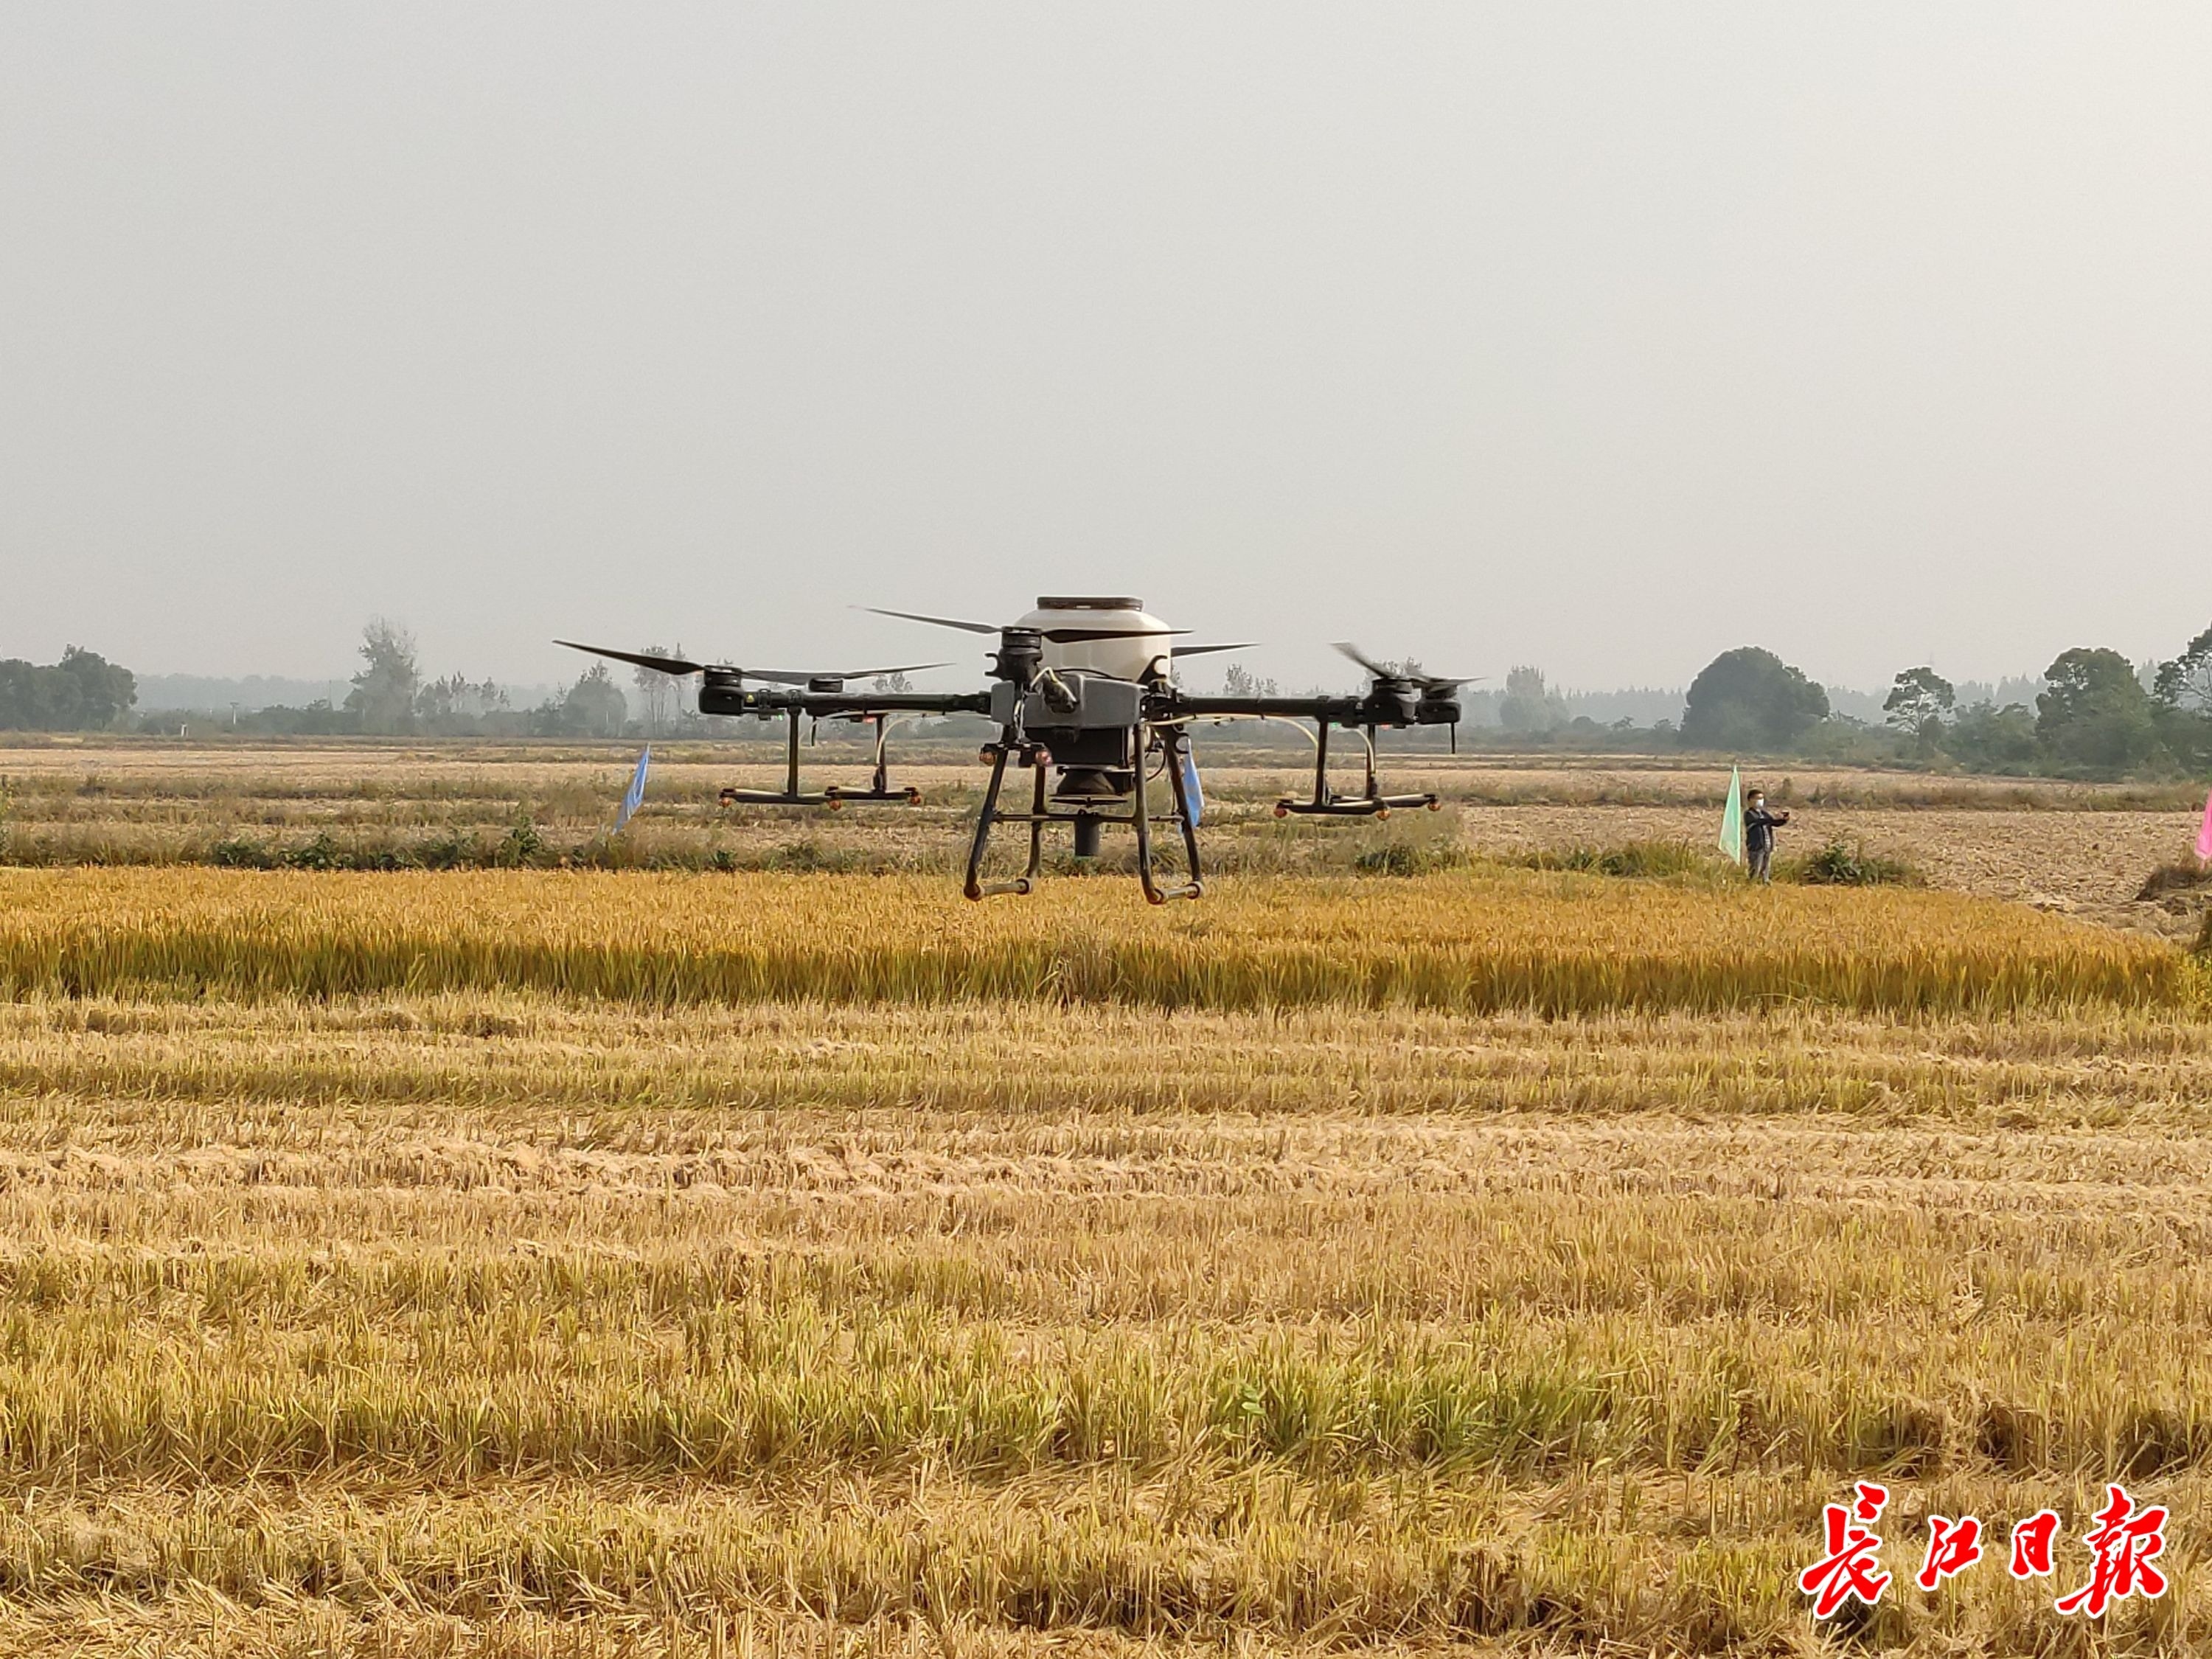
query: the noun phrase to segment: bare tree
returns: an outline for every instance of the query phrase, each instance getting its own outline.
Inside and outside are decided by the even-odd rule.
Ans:
[[[2212,629],[2208,629],[2191,641],[2179,658],[2160,665],[2154,681],[2154,696],[2160,703],[2171,708],[2204,712],[2212,711]]]
[[[641,665],[633,669],[633,678],[642,702],[641,720],[647,736],[659,735],[676,704],[676,679],[663,672]],[[681,647],[672,651],[665,646],[653,644],[641,647],[642,654],[665,656],[681,655]]]
[[[697,714],[696,696],[701,677],[696,675],[684,675],[671,682],[675,717],[678,720]],[[683,642],[679,639],[672,654],[679,659],[689,659],[689,654]]]

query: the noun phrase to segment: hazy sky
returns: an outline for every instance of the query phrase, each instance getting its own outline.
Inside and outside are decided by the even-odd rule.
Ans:
[[[1338,677],[1328,639],[1493,677],[1525,660],[1578,686],[1683,682],[1719,648],[1763,642],[1825,679],[1870,686],[1926,656],[1958,677],[2036,668],[2072,643],[2167,655],[2212,619],[2212,8],[2200,3],[1219,5],[113,5],[0,4],[0,654],[47,659],[74,640],[149,672],[340,673],[367,616],[411,624],[428,667],[535,681],[575,669],[550,635],[668,642],[775,666],[973,654],[976,642],[851,613],[855,601],[1011,620],[1040,592],[1127,592],[1204,635],[1267,641],[1253,667],[1296,684]]]

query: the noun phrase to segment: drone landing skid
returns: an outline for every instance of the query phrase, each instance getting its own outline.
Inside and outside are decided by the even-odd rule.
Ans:
[[[1392,810],[1440,809],[1440,799],[1434,793],[1388,796],[1330,796],[1309,801],[1286,798],[1279,801],[1274,809],[1276,817],[1304,816],[1387,817]]]
[[[826,806],[834,811],[848,804],[884,803],[920,806],[922,798],[918,787],[894,787],[889,781],[885,743],[888,716],[884,711],[864,711],[843,717],[874,725],[875,730],[872,776],[868,788],[830,785],[811,793],[800,787],[800,710],[795,706],[788,711],[786,785],[781,791],[725,787],[718,796],[722,805],[749,805],[796,806]]]
[[[919,788],[853,788],[830,785],[817,792],[775,791],[725,787],[718,796],[722,805],[751,805],[799,806],[826,806],[834,811],[848,804],[880,803],[919,805],[923,799]]]
[[[1329,734],[1333,721],[1324,718],[1318,720],[1311,796],[1305,799],[1285,796],[1274,807],[1275,817],[1301,816],[1387,817],[1390,810],[1439,809],[1439,798],[1432,793],[1384,796],[1379,790],[1374,727],[1347,722],[1345,727],[1362,740],[1364,751],[1364,792],[1355,795],[1339,794],[1328,786]]]

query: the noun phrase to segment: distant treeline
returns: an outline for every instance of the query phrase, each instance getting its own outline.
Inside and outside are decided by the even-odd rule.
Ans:
[[[219,714],[226,724],[234,710],[243,716],[276,707],[301,709],[319,702],[343,709],[351,684],[348,679],[315,680],[258,675],[239,677],[143,673],[137,676],[137,713],[204,716]],[[525,685],[501,685],[498,689],[510,707],[529,709],[545,701],[559,701],[566,687],[539,683]]]
[[[2212,627],[2168,661],[2136,665],[2112,649],[2081,647],[2061,653],[2039,678],[1955,685],[1924,665],[1900,672],[1885,696],[1824,687],[1764,647],[1738,647],[1710,662],[1681,693],[1656,688],[1581,693],[1553,688],[1534,665],[1512,667],[1499,687],[1469,687],[1461,696],[1467,721],[1489,744],[1569,750],[1703,751],[2100,778],[2190,775],[2212,770]],[[728,725],[698,715],[687,682],[642,668],[627,672],[629,691],[603,661],[530,705],[489,679],[425,677],[410,635],[380,619],[368,626],[345,696],[261,706],[131,714],[138,690],[131,672],[74,645],[53,665],[0,660],[0,729],[47,732],[137,729],[173,732],[200,720],[246,734],[602,738],[729,735]],[[1232,664],[1223,688],[1231,694],[1273,694],[1276,684]],[[1441,734],[1424,731],[1401,740],[1417,748]],[[680,647],[644,646],[648,653],[682,656]],[[896,676],[875,689],[907,690]]]

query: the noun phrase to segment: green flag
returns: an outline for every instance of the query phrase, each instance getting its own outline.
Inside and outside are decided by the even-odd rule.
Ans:
[[[1719,849],[1741,866],[1745,858],[1743,811],[1740,771],[1732,765],[1730,783],[1718,840]]]

